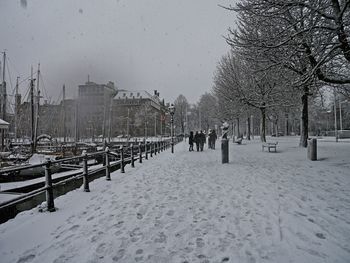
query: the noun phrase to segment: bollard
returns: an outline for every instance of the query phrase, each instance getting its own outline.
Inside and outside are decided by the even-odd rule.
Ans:
[[[313,138],[312,139],[308,139],[307,149],[308,153],[308,158],[312,161],[316,161],[317,159],[317,139]]]
[[[131,167],[134,168],[135,167],[134,160],[134,148],[132,143],[130,147],[131,147]]]
[[[124,168],[125,164],[124,163],[124,151],[123,146],[120,146],[121,157],[121,161],[120,165],[121,173],[125,173],[125,169]]]
[[[85,150],[82,152],[83,160],[83,184],[84,192],[90,192],[89,186],[88,175],[88,171],[87,158],[87,154]]]
[[[144,144],[145,150],[145,159],[148,160],[148,142],[145,142],[145,146]]]
[[[228,140],[226,139],[222,139],[221,141],[221,145],[222,161],[223,165],[224,163],[228,163],[229,161],[229,147]]]
[[[110,163],[108,155],[109,151],[109,147],[106,147],[105,150],[105,168],[106,180],[109,181],[111,180],[110,173]]]
[[[150,156],[151,158],[153,154],[152,143],[153,142],[150,142]]]
[[[161,152],[160,143],[161,142],[157,142],[158,152],[159,154]]]
[[[157,146],[155,141],[154,144],[154,155],[157,155]]]
[[[50,212],[54,212],[55,210],[54,203],[53,190],[52,186],[51,167],[51,162],[48,158],[45,165],[45,172],[46,190],[46,194],[47,210]]]
[[[142,163],[142,151],[141,144],[140,142],[138,148],[139,146],[139,163]]]

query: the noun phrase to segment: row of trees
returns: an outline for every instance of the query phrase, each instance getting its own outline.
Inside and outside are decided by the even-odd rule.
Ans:
[[[266,132],[268,123],[272,124],[272,132],[277,134],[282,121],[283,131],[287,134],[298,125],[300,137],[300,146],[306,147],[309,131],[309,114],[312,118],[313,132],[321,128],[322,115],[330,111],[325,111],[325,94],[334,92],[341,93],[343,101],[350,96],[350,0],[240,0],[236,5],[223,8],[236,13],[237,23],[234,28],[230,28],[226,40],[231,48],[229,53],[222,57],[218,64],[214,77],[214,84],[211,94],[205,93],[200,99],[198,103],[190,107],[185,97],[181,94],[175,102],[176,110],[175,123],[178,132],[184,133],[188,130],[208,129],[225,121],[236,124],[239,134],[240,120],[245,119],[247,135],[249,139],[251,130],[250,123],[256,125],[256,120],[260,122],[259,133],[262,141],[266,141]],[[254,121],[249,118],[254,115]]]
[[[285,114],[298,111],[301,107],[301,134],[300,145],[306,148],[309,128],[309,100],[321,96],[325,86],[335,89],[348,96],[350,79],[350,0],[242,0],[234,6],[224,8],[236,12],[238,21],[236,27],[230,29],[226,41],[231,47],[231,51],[220,60],[215,74],[213,91],[221,106],[221,113],[231,117],[239,116],[242,112],[255,111],[260,112],[261,126],[261,140],[266,142],[265,131],[266,116],[272,116],[281,111]]]

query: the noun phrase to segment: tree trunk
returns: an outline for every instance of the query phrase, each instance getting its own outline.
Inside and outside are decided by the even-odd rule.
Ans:
[[[262,142],[266,142],[266,110],[263,106],[261,109],[260,107],[261,115],[261,125],[260,138]]]
[[[250,140],[251,131],[250,118],[249,116],[247,119],[247,140]]]
[[[307,147],[308,133],[308,100],[309,88],[308,86],[304,86],[304,93],[302,96],[302,109],[301,122],[300,141],[299,146],[302,147]]]
[[[289,119],[288,121],[289,117],[288,113],[286,113],[285,116],[285,135],[288,136],[289,134]]]

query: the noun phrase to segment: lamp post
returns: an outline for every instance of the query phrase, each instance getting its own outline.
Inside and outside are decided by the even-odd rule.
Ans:
[[[173,117],[175,112],[175,108],[173,104],[171,104],[170,108],[169,106],[169,110],[171,117],[171,153],[174,153],[174,142],[173,133],[174,133],[173,129],[173,125],[174,119]]]

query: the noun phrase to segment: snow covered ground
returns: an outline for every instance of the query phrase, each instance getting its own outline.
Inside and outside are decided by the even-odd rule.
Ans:
[[[219,145],[215,151],[207,149],[203,152],[188,152],[186,143],[177,144],[174,155],[168,151],[154,157],[133,169],[127,166],[125,175],[118,171],[112,174],[112,181],[106,181],[103,177],[90,184],[90,194],[78,189],[56,199],[55,204],[58,209],[55,213],[39,213],[38,208],[21,213],[15,218],[0,226],[0,259],[1,263],[12,262],[163,262],[345,262],[350,262],[350,143],[318,142],[318,161],[313,162],[306,159],[306,149],[297,148],[298,138],[270,138],[279,141],[277,153],[262,152],[260,143],[256,140],[251,142],[243,141],[243,145],[230,144],[230,163],[222,166]]]

